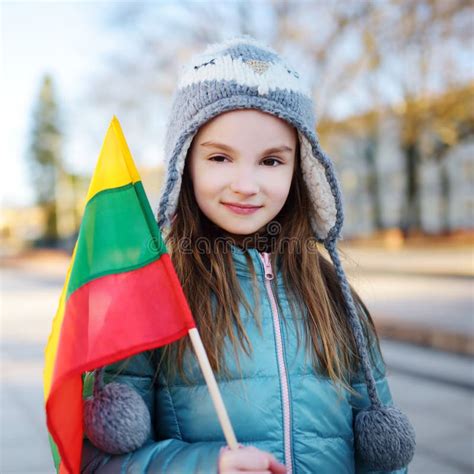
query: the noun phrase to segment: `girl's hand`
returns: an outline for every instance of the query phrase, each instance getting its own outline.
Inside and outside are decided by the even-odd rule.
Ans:
[[[243,472],[250,474],[286,474],[286,469],[284,465],[278,462],[272,454],[260,450],[252,446],[242,447],[237,450],[231,450],[228,448],[223,448],[220,454],[218,464],[218,470],[219,474],[227,474]]]

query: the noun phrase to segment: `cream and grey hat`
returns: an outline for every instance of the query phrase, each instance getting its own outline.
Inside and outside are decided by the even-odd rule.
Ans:
[[[296,71],[282,60],[276,52],[249,37],[241,37],[210,46],[203,53],[196,56],[184,68],[175,93],[166,136],[165,155],[167,159],[166,181],[162,189],[158,213],[158,223],[163,232],[169,224],[176,210],[186,156],[194,136],[202,125],[223,112],[238,109],[257,109],[274,115],[290,123],[298,130],[302,171],[315,211],[311,219],[314,232],[319,241],[338,237],[342,226],[343,214],[340,191],[331,160],[322,151],[316,138],[314,109],[310,94]]]

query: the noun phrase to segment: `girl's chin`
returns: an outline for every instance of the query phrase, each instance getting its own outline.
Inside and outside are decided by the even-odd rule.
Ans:
[[[250,222],[251,216],[246,217],[247,222],[242,221],[238,218],[234,221],[227,218],[220,219],[223,224],[225,223],[225,225],[219,225],[223,231],[231,235],[239,236],[243,236],[255,233],[258,229],[262,227],[262,225],[258,223],[254,222]]]
[[[255,234],[258,230],[258,228],[243,229],[237,228],[239,229],[224,229],[225,235],[237,239],[243,239],[246,237],[250,237]]]
[[[229,230],[223,229],[225,236],[231,239],[236,243],[240,245],[240,244],[245,243],[250,245],[253,240],[258,241],[259,232],[264,232],[265,228],[257,227],[259,228],[253,228],[249,230],[234,229],[233,231]]]

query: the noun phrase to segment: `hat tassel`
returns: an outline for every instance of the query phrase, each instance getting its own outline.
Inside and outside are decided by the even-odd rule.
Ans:
[[[350,324],[352,328],[362,365],[369,398],[371,406],[360,411],[357,415],[354,424],[355,447],[358,458],[371,469],[388,471],[400,469],[408,465],[414,456],[415,448],[415,431],[408,418],[400,409],[394,406],[383,406],[378,395],[375,381],[369,360],[366,343],[360,321],[356,311],[351,291],[341,264],[334,239],[324,243],[333,263],[344,297]]]

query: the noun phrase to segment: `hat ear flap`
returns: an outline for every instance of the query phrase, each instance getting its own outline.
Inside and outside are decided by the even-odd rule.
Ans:
[[[159,206],[157,220],[158,225],[162,231],[169,226],[176,211],[180,191],[182,183],[182,177],[187,155],[196,131],[186,138],[179,141],[174,150],[165,172],[166,180],[163,184],[159,201]]]
[[[342,225],[342,207],[337,207],[338,200],[335,198],[340,196],[339,186],[329,159],[322,152],[314,138],[308,139],[302,132],[298,131],[298,136],[300,144],[300,166],[309,194],[315,213],[311,218],[312,227],[315,234],[321,242],[328,237],[330,231],[335,228],[338,221],[338,212],[339,218],[338,230]]]

